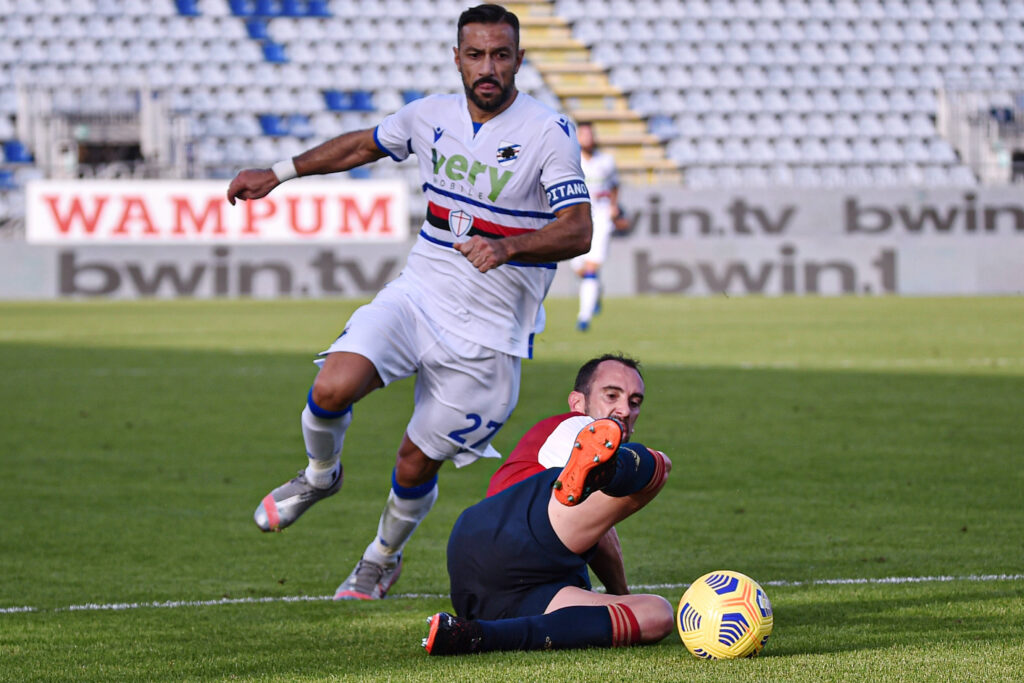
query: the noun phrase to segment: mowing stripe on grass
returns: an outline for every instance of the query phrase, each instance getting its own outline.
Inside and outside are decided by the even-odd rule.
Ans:
[[[181,600],[157,602],[131,603],[110,603],[104,604],[90,603],[47,609],[27,606],[0,608],[0,614],[31,612],[102,611],[117,611],[147,608],[172,608],[284,602],[316,602],[332,600],[333,595],[321,596],[302,596],[223,598],[212,600],[190,601]],[[882,585],[924,583],[1019,581],[1024,579],[1024,574],[986,574],[988,575],[851,578],[819,579],[802,581],[778,580],[760,582],[763,586],[782,587],[792,587],[826,585]],[[630,586],[632,590],[675,590],[687,588],[690,584],[684,583],[667,583]],[[391,596],[395,598],[418,599],[447,599],[447,594],[406,593]]]

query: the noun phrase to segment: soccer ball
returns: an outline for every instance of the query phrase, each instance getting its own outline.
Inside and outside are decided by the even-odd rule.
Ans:
[[[676,613],[676,622],[681,639],[689,651],[700,659],[729,659],[755,656],[762,650],[773,628],[773,611],[766,594],[758,583],[741,573],[725,570],[707,573],[695,581],[683,594]]]

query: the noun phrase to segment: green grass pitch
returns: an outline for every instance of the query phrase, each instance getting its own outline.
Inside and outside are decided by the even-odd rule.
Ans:
[[[708,663],[691,657],[676,636],[644,648],[498,654],[430,659],[419,646],[428,614],[446,608],[445,541],[456,515],[482,494],[496,461],[442,470],[439,503],[410,543],[396,598],[370,605],[327,601],[375,531],[394,455],[413,401],[408,380],[359,403],[345,448],[345,487],[282,534],[263,535],[252,522],[251,513],[265,492],[291,476],[305,462],[297,420],[315,370],[310,359],[336,336],[356,301],[0,303],[0,681],[277,680],[514,681],[547,680],[865,680],[1022,680],[1024,672],[1024,298],[662,298],[610,299],[588,334],[573,330],[575,301],[549,301],[549,329],[537,340],[535,360],[525,362],[519,407],[494,444],[504,453],[534,420],[561,409],[576,368],[589,355],[621,349],[643,360],[648,393],[636,438],[669,453],[676,465],[666,489],[647,509],[620,526],[630,583],[678,601],[686,583],[713,569],[737,569],[762,582],[775,606],[775,630],[761,658]]]

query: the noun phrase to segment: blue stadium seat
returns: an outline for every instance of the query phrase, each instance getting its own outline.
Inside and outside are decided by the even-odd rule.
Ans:
[[[373,94],[371,91],[363,90],[354,90],[351,94],[352,109],[356,111],[363,111],[370,112],[376,110],[373,101]]]
[[[271,17],[282,16],[281,6],[281,2],[278,0],[254,0],[253,14],[260,16]]]
[[[254,6],[252,0],[228,0],[230,11],[236,16],[245,17],[254,15]]]
[[[349,111],[353,109],[351,93],[335,90],[324,90],[323,93],[327,109],[331,111]]]
[[[262,18],[251,18],[245,22],[247,31],[249,38],[256,40],[265,40],[269,39],[268,26],[266,19]]]
[[[262,131],[264,135],[277,137],[280,136],[288,135],[290,132],[286,122],[282,117],[271,114],[264,114],[259,116],[259,120]]]
[[[303,17],[308,16],[307,3],[300,0],[281,0],[280,5],[279,15],[286,17]]]
[[[7,163],[33,163],[33,157],[30,151],[18,140],[8,140],[3,143],[3,150]]]
[[[13,190],[18,187],[13,170],[0,168],[0,189],[5,190]]]
[[[287,63],[289,60],[286,53],[285,48],[282,44],[267,40],[263,42],[262,48],[266,61],[273,63]]]
[[[317,17],[324,18],[332,16],[329,7],[327,0],[308,0],[307,7],[307,15],[311,17]]]
[[[178,13],[183,16],[200,16],[200,12],[198,6],[198,0],[175,0],[175,3]]]

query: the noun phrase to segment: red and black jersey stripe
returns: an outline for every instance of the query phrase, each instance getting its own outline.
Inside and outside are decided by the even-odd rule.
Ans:
[[[468,234],[472,236],[477,235],[494,239],[500,239],[505,237],[518,235],[534,231],[533,229],[500,225],[474,216],[472,226]],[[437,228],[450,231],[450,227],[448,221],[451,210],[433,202],[429,202],[426,217],[428,223]]]

